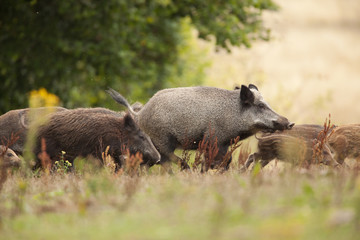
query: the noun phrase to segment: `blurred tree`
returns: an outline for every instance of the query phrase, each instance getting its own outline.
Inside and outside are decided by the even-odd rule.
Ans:
[[[270,0],[231,0],[227,1],[217,0],[212,1],[194,0],[74,0],[46,0],[2,0],[0,4],[0,114],[12,108],[26,107],[29,91],[43,87],[59,96],[65,107],[90,106],[98,105],[107,106],[112,103],[103,91],[109,86],[136,100],[145,100],[160,88],[187,85],[200,84],[204,76],[204,70],[208,62],[202,58],[205,53],[193,40],[193,29],[197,29],[198,37],[208,40],[211,35],[215,37],[217,46],[230,50],[230,45],[250,47],[250,41],[257,39],[268,39],[270,31],[262,26],[261,15],[263,10],[276,10],[276,5]]]

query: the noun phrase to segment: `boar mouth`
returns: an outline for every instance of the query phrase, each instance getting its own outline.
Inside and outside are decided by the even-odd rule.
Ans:
[[[264,133],[273,133],[277,130],[279,130],[272,127],[270,127],[264,124],[258,123],[257,125],[256,123],[255,129],[256,129]]]
[[[291,123],[287,125],[284,125],[277,123],[272,127],[271,127],[261,124],[257,124],[256,127],[258,130],[259,128],[261,132],[268,133],[273,133],[277,131],[281,131],[285,130],[290,129],[292,128],[294,124],[292,123]]]

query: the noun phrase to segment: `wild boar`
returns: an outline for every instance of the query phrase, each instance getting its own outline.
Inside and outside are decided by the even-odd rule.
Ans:
[[[330,147],[334,153],[334,157],[337,162],[341,164],[344,162],[345,158],[355,158],[359,160],[360,154],[360,124],[350,124],[348,125],[344,125],[336,127],[332,134],[330,136],[328,140]]]
[[[21,162],[20,158],[17,155],[13,150],[3,145],[0,145],[0,168],[19,167]]]
[[[34,153],[38,156],[41,151],[41,139],[45,139],[45,145],[46,151],[53,163],[61,158],[61,151],[65,152],[64,158],[71,163],[77,156],[81,156],[85,157],[91,155],[101,160],[102,154],[108,145],[110,148],[108,152],[118,166],[121,167],[121,156],[125,155],[123,146],[129,148],[130,154],[141,153],[143,157],[143,164],[152,165],[160,161],[160,155],[147,135],[141,130],[133,119],[131,115],[128,114],[123,117],[107,113],[100,112],[91,112],[91,109],[76,109],[63,112],[59,112],[52,114],[50,120],[38,129],[37,144]],[[41,165],[39,160],[36,167]]]
[[[284,133],[275,133],[258,138],[258,151],[250,155],[249,156],[245,164],[245,168],[248,168],[252,162],[260,161],[262,167],[266,166],[271,160],[275,159],[281,160],[292,163],[295,165],[310,164],[313,162],[313,153],[314,141],[317,139],[298,137],[292,136],[288,134]],[[330,150],[327,144],[324,144],[321,150],[322,157],[319,159],[319,163],[324,163],[322,164],[336,166],[337,164],[333,158]]]
[[[271,160],[275,158],[288,161],[294,162],[298,164],[305,161],[310,164],[313,152],[314,142],[319,136],[320,132],[324,130],[324,126],[313,124],[300,124],[295,126],[291,129],[280,132],[277,131],[273,133],[263,133],[261,138],[258,138],[258,152],[251,155],[249,157],[245,164],[246,169],[254,161],[261,160],[262,165],[264,166]],[[327,146],[326,142],[322,150],[323,159],[322,160],[324,164],[336,165],[328,145]],[[331,127],[327,134],[331,133],[332,129]]]
[[[240,89],[232,90],[228,90],[211,87],[190,87],[166,89],[157,92],[143,107],[137,114],[124,97],[114,90],[110,89],[108,91],[112,98],[120,104],[126,106],[139,124],[140,128],[148,134],[159,151],[161,155],[161,164],[172,161],[177,163],[180,159],[174,153],[175,148],[197,149],[200,141],[214,135],[217,139],[218,153],[214,162],[210,167],[213,168],[221,163],[229,147],[231,140],[239,136],[241,140],[246,138],[254,134],[259,131],[271,131],[289,129],[295,124],[289,122],[286,118],[274,112],[264,100],[255,85],[250,84],[249,86],[242,85]],[[182,168],[187,168],[187,164],[183,164]],[[191,141],[194,144],[186,144]]]
[[[15,153],[22,155],[23,151],[24,145],[26,141],[28,130],[31,119],[30,114],[30,108],[12,110],[0,116],[0,139],[5,145],[9,141],[12,135],[17,135],[19,138],[14,144],[10,146]],[[32,108],[31,112],[35,120],[37,116],[42,116],[48,113],[59,111],[64,111],[67,109],[60,107],[47,108]]]

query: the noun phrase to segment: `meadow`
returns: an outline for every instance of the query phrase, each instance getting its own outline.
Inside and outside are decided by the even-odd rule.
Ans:
[[[340,239],[357,239],[360,225],[360,182],[359,169],[346,167],[335,169],[326,166],[314,165],[308,168],[295,167],[278,162],[271,167],[261,170],[257,165],[251,170],[244,172],[240,171],[241,167],[235,160],[228,171],[222,173],[215,171],[201,173],[197,170],[181,171],[174,165],[174,174],[165,173],[160,167],[155,166],[148,171],[131,171],[138,168],[133,166],[124,171],[114,173],[112,168],[107,166],[100,168],[86,159],[78,162],[76,171],[68,172],[65,164],[52,174],[45,172],[30,172],[22,168],[10,174],[2,186],[0,197],[0,239]]]

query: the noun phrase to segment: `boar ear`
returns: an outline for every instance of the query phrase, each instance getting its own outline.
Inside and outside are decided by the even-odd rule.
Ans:
[[[257,89],[255,90],[259,91],[257,87],[253,84],[249,84],[248,88],[249,86],[249,89]]]
[[[244,85],[241,86],[240,94],[240,98],[242,102],[246,104],[250,104],[254,102],[255,98],[254,95],[249,88]]]
[[[128,129],[132,129],[136,128],[136,124],[134,120],[131,116],[132,115],[126,114],[124,117],[124,127]]]

